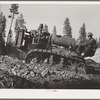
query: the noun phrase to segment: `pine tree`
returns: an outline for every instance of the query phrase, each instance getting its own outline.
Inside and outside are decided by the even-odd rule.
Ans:
[[[85,23],[83,23],[83,24],[79,31],[80,35],[79,34],[79,39],[83,40],[85,43],[86,39],[86,32]]]
[[[16,44],[17,33],[18,35],[18,30],[21,29],[26,30],[26,25],[25,27],[26,22],[25,22],[22,12],[19,17],[16,19],[15,24],[15,42]]]
[[[16,19],[15,24],[15,30],[20,29],[26,29],[25,23],[26,23],[24,19],[22,12],[19,17]]]
[[[19,16],[15,21],[15,30],[18,30],[20,28],[19,25]]]
[[[98,41],[99,44],[99,48],[100,46],[100,36],[99,39],[99,43]]]
[[[99,42],[97,38],[94,40],[96,40],[97,48],[99,46]]]
[[[99,44],[100,42],[100,36],[99,38]]]
[[[26,30],[26,25],[25,27],[26,22],[25,22],[22,12],[19,17],[16,19],[15,24],[15,34],[16,32],[15,36],[16,38],[17,32],[19,29],[23,29]]]
[[[57,34],[56,27],[55,25],[53,29],[53,34]]]
[[[19,14],[18,10],[19,6],[18,4],[12,4],[10,10],[11,15],[7,16],[10,18],[11,18],[11,22],[8,35],[7,40],[7,44],[10,44],[11,46],[12,42],[11,40],[13,39],[11,39],[12,37],[12,30],[11,29],[13,21],[15,17],[15,15]]]
[[[67,17],[64,22],[63,34],[68,37],[72,38],[72,29],[70,25],[69,19]]]
[[[6,24],[6,19],[2,12],[0,12],[0,54],[4,54],[5,48],[5,35],[6,33],[5,34],[6,30],[5,32]]]

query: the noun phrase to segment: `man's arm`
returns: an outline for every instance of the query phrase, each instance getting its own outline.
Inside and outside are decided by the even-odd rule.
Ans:
[[[95,40],[94,39],[90,39],[88,42],[81,44],[84,46],[90,45],[91,44],[95,42]]]

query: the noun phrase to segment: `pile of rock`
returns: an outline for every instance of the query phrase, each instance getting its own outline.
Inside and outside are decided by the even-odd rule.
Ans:
[[[21,79],[25,79],[25,80],[29,81],[29,84],[27,83],[28,87],[29,88],[33,88],[31,87],[36,88],[70,88],[71,86],[80,84],[80,82],[87,80],[91,80],[90,79],[88,76],[88,75],[77,74],[73,71],[68,71],[67,66],[64,68],[59,67],[59,65],[56,65],[52,66],[48,64],[44,63],[39,63],[33,62],[29,64],[27,64],[23,61],[22,60],[14,59],[10,57],[6,56],[1,56],[0,59],[0,70],[4,72],[7,72],[6,76],[7,75],[8,75],[7,77],[11,76],[15,76],[12,83],[13,85],[13,88],[17,88],[19,87],[14,87],[15,86],[14,84],[16,83],[14,83],[16,79],[16,77],[19,77],[18,80],[19,82],[19,78]],[[29,86],[30,82],[32,83],[33,83],[34,86],[30,85]],[[20,85],[21,85],[26,83],[20,83]],[[22,88],[26,88],[27,86],[25,85],[26,86]],[[21,80],[20,82],[22,82]],[[21,89],[21,86],[20,87]]]

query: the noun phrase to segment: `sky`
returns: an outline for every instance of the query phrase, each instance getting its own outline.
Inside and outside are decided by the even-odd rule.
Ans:
[[[14,30],[15,19],[22,13],[24,17],[26,24],[27,29],[29,30],[33,29],[37,29],[42,22],[44,25],[47,24],[49,28],[49,32],[52,33],[53,31],[53,27],[56,26],[57,32],[57,34],[63,35],[63,29],[64,25],[63,24],[66,18],[69,18],[70,24],[72,28],[72,36],[77,39],[79,36],[79,32],[80,28],[84,22],[86,26],[86,32],[92,32],[94,34],[94,38],[99,38],[100,36],[100,3],[99,5],[95,4],[90,5],[80,4],[19,4],[19,14],[15,16],[14,22],[13,25],[12,30]],[[9,13],[10,15],[9,8],[12,6],[9,4],[0,4],[1,6],[1,10],[6,17],[7,19],[7,27],[6,29],[7,33],[10,26],[11,19],[8,18]]]

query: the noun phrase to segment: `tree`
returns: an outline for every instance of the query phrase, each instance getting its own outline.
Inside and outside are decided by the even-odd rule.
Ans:
[[[98,40],[96,37],[96,43],[98,48],[100,48],[100,37]]]
[[[99,42],[97,38],[94,40],[96,40],[97,48],[99,46]]]
[[[85,23],[83,23],[83,24],[79,31],[80,35],[79,34],[79,39],[83,40],[85,43],[86,39],[86,32]]]
[[[15,40],[18,33],[17,31],[20,29],[22,29],[26,30],[26,25],[25,27],[26,22],[25,22],[22,12],[19,17],[16,19],[15,24],[15,34],[16,32],[15,36]]]
[[[13,39],[9,39],[12,38],[12,30],[11,29],[13,21],[15,17],[15,15],[19,14],[18,10],[19,6],[18,4],[12,4],[10,10],[11,15],[7,16],[10,18],[11,18],[11,22],[8,35],[7,40],[7,42],[8,44],[12,42],[13,41],[8,41]]]
[[[100,48],[100,36],[99,39],[98,44]]]
[[[57,34],[56,27],[55,25],[53,29],[53,34]]]
[[[43,28],[43,31],[48,32],[48,26],[45,24]]]
[[[16,40],[18,32],[19,29],[23,29],[26,30],[26,25],[25,27],[26,22],[25,22],[22,12],[19,17],[16,19],[15,24],[15,42],[16,44]]]
[[[10,10],[10,12],[13,14],[8,16],[10,18],[12,18],[10,28],[9,30],[11,30],[12,25],[14,17],[16,14],[19,14],[18,10],[19,6],[18,4],[12,4]]]
[[[5,34],[6,30],[5,32],[6,24],[6,19],[2,12],[0,12],[0,54],[4,54],[5,48]]]
[[[72,29],[70,25],[69,19],[67,17],[64,22],[63,34],[68,37],[72,38]]]
[[[20,29],[26,29],[25,23],[26,23],[24,19],[22,12],[19,17],[16,19],[15,24],[15,30]]]
[[[100,36],[99,38],[99,44],[100,42]]]

